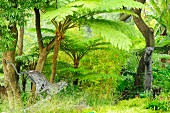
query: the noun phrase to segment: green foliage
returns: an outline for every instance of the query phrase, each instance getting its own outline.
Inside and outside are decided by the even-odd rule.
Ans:
[[[154,79],[153,84],[162,88],[164,92],[165,91],[166,92],[170,90],[170,71],[166,69],[160,68],[153,68],[153,75]]]
[[[121,0],[123,1],[115,0],[97,0],[79,0],[72,2],[62,7],[57,9],[57,10],[53,8],[54,9],[49,9],[45,15],[45,18],[48,19],[52,20],[54,17],[58,23],[59,22],[63,20],[68,16],[72,16],[78,18],[87,15],[101,13],[108,12],[119,11],[123,9],[123,6],[129,8],[140,8],[144,6],[140,3],[132,0]],[[132,11],[131,14],[134,14]],[[124,12],[126,12],[125,10]],[[129,14],[129,11],[128,12]]]
[[[3,23],[1,27],[1,24],[2,23],[0,20],[0,52],[3,52],[9,50],[7,51],[12,50],[14,50],[13,44],[14,46],[13,42],[15,39],[12,35],[11,33],[10,35],[10,30],[6,27],[8,26],[3,26]]]
[[[168,111],[170,108],[170,100],[168,94],[163,94],[161,95],[155,99],[147,103],[146,108],[149,109],[157,110],[164,111]]]
[[[132,26],[128,24],[121,22],[114,21],[100,20],[91,20],[93,21],[89,21],[90,28],[92,29],[92,34],[103,37],[105,39],[108,41],[110,41],[114,46],[119,48],[120,49],[127,50],[127,51],[129,50],[131,45],[132,45],[131,39],[137,38],[139,36],[135,33],[138,32],[134,27],[135,26]]]
[[[137,98],[126,100],[121,101],[117,102],[115,101],[114,97],[111,99],[107,99],[101,98],[101,99],[93,97],[86,92],[70,86],[68,86],[67,89],[67,91],[63,91],[57,95],[53,96],[51,100],[41,101],[41,100],[35,104],[31,106],[30,107],[30,103],[28,101],[27,105],[22,108],[15,110],[12,111],[15,113],[20,113],[24,111],[22,109],[32,107],[26,112],[43,113],[51,113],[55,112],[66,113],[94,113],[105,113],[109,112],[124,113],[154,113],[163,112],[165,111],[161,109],[159,110],[146,109],[146,107],[149,103],[153,102],[147,98]],[[3,112],[8,112],[9,110],[8,105],[4,102],[2,103],[0,103],[0,111]],[[168,96],[167,95],[163,97],[167,99],[168,99]],[[100,99],[102,101],[99,103]],[[166,105],[168,108],[167,104],[163,104]],[[169,109],[168,111],[165,112],[169,112]]]
[[[126,74],[128,75],[124,75],[120,76],[120,78],[117,82],[118,85],[117,88],[116,92],[117,90],[119,94],[122,94],[118,96],[120,97],[119,98],[120,100],[125,99],[133,98],[135,94],[134,90],[133,92],[134,84],[134,79],[132,75]]]
[[[23,26],[26,22],[26,18],[30,17],[31,15],[30,11],[27,11],[31,9],[32,9],[37,6],[37,7],[40,6],[36,4],[39,4],[41,2],[41,4],[43,4],[42,2],[44,2],[47,0],[42,0],[38,2],[33,0],[21,1],[7,1],[1,0],[0,3],[1,4],[0,11],[0,43],[1,46],[0,47],[1,48],[0,51],[3,52],[8,50],[9,51],[13,50],[16,48],[12,46],[16,45],[14,44],[14,40],[17,40],[12,36],[15,34],[11,34],[9,28],[12,24],[16,24],[20,26]]]
[[[79,33],[78,37],[77,35],[73,35],[73,34],[72,32],[71,36],[66,35],[66,38],[62,41],[60,46],[60,50],[64,51],[67,55],[69,55],[72,60],[73,58],[73,62],[76,58],[79,62],[84,56],[85,55],[89,53],[89,52],[101,49],[107,49],[107,45],[108,47],[109,43],[102,41],[102,38],[85,38],[81,35]],[[78,33],[73,33],[76,34]]]
[[[154,67],[159,69],[164,68],[170,69],[169,61],[170,57],[170,55],[166,54],[159,54],[155,53],[154,55],[153,53],[153,63],[154,61],[153,65]],[[162,61],[163,60],[165,61]]]
[[[156,39],[156,45],[157,47],[170,46],[170,35],[166,36],[157,36]]]
[[[169,7],[170,1],[168,0],[161,0],[157,1],[153,0],[150,0],[151,5],[155,12],[156,13],[151,16],[152,17],[157,21],[160,26],[158,26],[158,30],[161,30],[162,28],[162,27],[166,29],[167,29],[168,33],[170,33],[170,26],[169,28],[170,24],[170,12]],[[156,33],[158,32],[160,31],[156,31]]]
[[[153,76],[154,80],[153,81],[153,85],[155,85],[161,87],[163,90],[164,91],[166,92],[170,90],[170,70],[169,72],[170,67],[168,61],[169,58],[170,60],[170,55],[164,54],[155,54],[157,53],[153,54]],[[161,62],[162,59],[166,61],[165,62]]]
[[[22,106],[26,106],[28,103],[28,101],[31,96],[31,94],[27,92],[22,92],[21,94]]]
[[[126,1],[128,0],[121,0],[123,1],[116,0],[112,1],[112,0],[107,1],[105,0],[98,1],[98,0],[81,0],[73,2],[72,2],[60,8],[56,9],[48,9],[46,14],[44,14],[44,18],[47,19],[51,20],[54,19],[58,22],[65,22],[63,21],[67,19],[65,18],[69,18],[73,20],[72,22],[77,24],[85,24],[85,25],[89,24],[92,29],[94,35],[97,35],[98,37],[102,37],[111,42],[114,46],[119,48],[120,49],[129,50],[129,49],[132,44],[130,39],[128,38],[135,38],[138,36],[136,36],[134,31],[136,31],[133,27],[120,22],[116,22],[100,20],[96,20],[93,16],[97,14],[103,13],[116,12],[126,13],[126,11],[127,11],[128,15],[130,11],[124,10],[123,7],[123,6],[129,8],[139,8],[143,7],[144,6],[140,3],[132,0]],[[86,21],[90,19],[88,18],[91,17],[94,19],[92,21]],[[130,13],[133,14],[133,12]]]

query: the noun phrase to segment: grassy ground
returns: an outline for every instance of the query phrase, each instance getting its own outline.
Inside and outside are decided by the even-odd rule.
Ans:
[[[17,113],[22,113],[25,111],[27,111],[27,113],[170,113],[170,111],[166,111],[166,112],[156,110],[146,109],[146,106],[147,104],[150,100],[146,98],[140,99],[142,98],[138,98],[127,100],[119,101],[118,104],[114,105],[104,105],[106,104],[101,105],[97,105],[89,106],[84,98],[76,98],[73,96],[66,97],[61,95],[59,96],[54,97],[50,100],[41,100],[35,104],[30,106],[25,109],[21,108],[15,111]],[[14,113],[14,111],[9,111],[5,103],[4,103],[0,105],[0,112],[12,112]]]

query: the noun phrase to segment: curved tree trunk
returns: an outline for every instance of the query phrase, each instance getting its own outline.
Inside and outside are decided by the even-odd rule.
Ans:
[[[137,17],[134,16],[133,18],[135,22],[136,25],[144,37],[145,38],[146,46],[147,47],[154,47],[155,44],[154,37],[153,29],[148,27],[144,21],[143,20],[141,16],[141,9],[135,9],[134,12],[139,16]],[[137,75],[136,75],[134,84],[137,88],[142,89],[141,85],[142,86],[143,86],[142,83],[143,83],[142,79],[145,71],[144,54],[143,54],[139,63],[139,65],[137,71]],[[138,2],[144,3],[147,1],[145,0],[138,0]]]
[[[44,45],[42,39],[41,27],[40,22],[40,16],[39,9],[35,8],[34,7],[35,15],[35,22],[36,30],[38,43],[39,49],[40,54],[39,52],[39,57],[36,67],[35,71],[36,70],[40,72],[42,71],[45,61],[49,51],[53,46],[55,41],[55,39],[54,39],[48,43],[44,48]]]
[[[35,23],[37,38],[38,42],[39,50],[40,51],[38,60],[35,70],[36,70],[40,72],[42,71],[46,58],[48,53],[46,48],[44,48],[43,44],[41,31],[40,18],[40,14],[39,9],[35,8],[34,7],[35,17]],[[34,99],[36,89],[35,85],[32,85],[32,89],[33,97]]]
[[[46,59],[50,49],[53,47],[55,40],[56,39],[54,39],[48,43],[44,48],[44,45],[42,39],[41,27],[40,22],[40,14],[39,9],[35,8],[34,7],[35,17],[35,24],[37,37],[39,50],[39,56],[37,64],[35,70],[41,72],[42,72],[43,67],[45,63]],[[34,85],[33,84],[32,92],[35,93],[35,89],[36,89]]]

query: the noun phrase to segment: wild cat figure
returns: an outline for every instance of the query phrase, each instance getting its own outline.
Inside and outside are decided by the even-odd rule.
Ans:
[[[43,74],[38,71],[32,70],[27,71],[19,73],[18,72],[16,68],[12,62],[8,60],[6,60],[6,63],[11,65],[14,69],[17,75],[22,76],[23,74],[27,74],[28,76],[28,77],[32,83],[36,85],[36,92],[37,94],[41,94],[43,92],[47,92],[47,94],[51,95],[51,96],[58,93],[69,84],[65,83],[67,82],[63,82],[53,83],[53,84],[48,81]]]

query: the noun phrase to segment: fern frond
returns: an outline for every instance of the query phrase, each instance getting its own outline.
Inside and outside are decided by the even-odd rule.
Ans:
[[[134,8],[140,8],[144,7],[144,5],[140,3],[133,0],[100,0],[77,0],[79,1],[72,2],[66,5],[65,6],[58,9],[54,8],[49,10],[50,9],[48,9],[46,14],[44,15],[45,19],[49,19],[51,20],[55,18],[55,19],[57,22],[62,21],[68,16],[73,16],[77,18],[81,17],[85,15],[97,14],[101,13],[112,12],[121,12],[129,14],[131,14],[135,15],[132,11],[128,10],[124,10],[123,7],[126,7],[127,9]]]
[[[120,49],[127,50],[127,51],[129,50],[131,45],[132,45],[131,39],[138,37],[136,33],[134,33],[138,31],[134,28],[135,27],[128,24],[121,22],[112,21],[102,20],[91,20],[93,21],[89,21],[89,24],[91,28],[94,35],[97,35],[102,37],[106,39],[106,40],[111,42],[114,46],[119,48]]]
[[[89,73],[85,75],[80,75],[75,77],[77,78],[81,81],[88,81],[96,83],[100,82],[98,81],[100,80],[106,80],[112,78],[113,78],[117,75],[113,75],[111,74],[112,75],[106,74],[101,74],[93,73]]]
[[[156,44],[158,47],[169,46],[170,46],[170,36],[167,36],[163,38],[160,42]]]
[[[92,38],[84,39],[86,38],[82,39],[73,37],[75,38],[73,38],[66,36],[65,41],[64,39],[61,43],[60,49],[63,51],[73,59],[74,59],[74,57],[78,58],[79,60],[86,54],[94,50],[103,49],[107,49],[107,45],[110,43],[104,42],[103,42],[101,38]]]
[[[41,28],[41,32],[42,31],[54,34],[56,32],[52,29],[46,28]]]
[[[150,0],[150,2],[155,11],[160,15],[161,13],[161,11],[158,5],[159,4],[154,1],[156,0]]]
[[[170,55],[166,54],[160,54],[154,53],[153,55],[153,59],[162,59],[162,58],[166,59],[170,59]]]
[[[54,8],[51,8],[46,11],[48,12],[43,15],[43,19],[47,19],[50,20],[54,19],[58,22],[65,20],[67,16],[73,16],[74,12],[78,12],[78,8],[74,7],[71,7],[65,6],[63,7],[58,9]]]
[[[86,11],[95,12],[93,11],[98,12],[100,12],[105,11],[105,12],[118,9],[123,9],[123,7],[125,7],[129,9],[132,8],[143,8],[144,6],[144,5],[140,3],[133,0],[127,0],[129,1],[125,0],[78,0],[80,1],[76,1],[69,4],[69,6],[82,6],[82,9]]]

